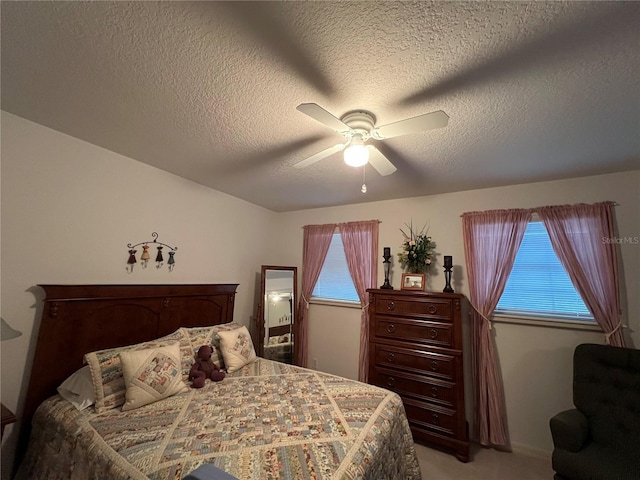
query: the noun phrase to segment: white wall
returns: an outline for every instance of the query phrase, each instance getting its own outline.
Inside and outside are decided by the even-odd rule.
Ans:
[[[26,390],[36,337],[32,327],[39,318],[42,292],[34,287],[38,284],[133,283],[239,283],[235,306],[235,320],[248,325],[255,312],[255,285],[262,263],[269,260],[268,247],[258,240],[267,237],[275,213],[46,128],[2,111],[1,316],[15,328],[23,332],[22,337],[2,343],[2,402],[19,415]],[[160,241],[178,247],[174,272],[151,266],[143,270],[137,263],[132,274],[126,272],[127,244],[151,240],[151,232],[158,232]],[[9,465],[16,429],[8,426],[3,439],[3,473]]]
[[[430,222],[429,233],[437,243],[437,252],[441,255],[453,255],[454,263],[453,287],[457,292],[468,295],[462,237],[461,214],[468,211],[508,208],[527,208],[548,205],[612,200],[619,203],[616,210],[619,237],[640,237],[640,171],[471,191],[415,198],[286,213],[279,216],[280,232],[287,232],[280,239],[281,249],[297,253],[299,257],[288,259],[291,264],[301,264],[302,225],[374,219],[380,219],[380,261],[383,246],[390,246],[394,255],[392,271],[392,284],[399,289],[401,272],[395,258],[402,240],[399,230],[405,222]],[[571,407],[572,353],[577,344],[586,342],[603,343],[603,336],[594,332],[496,323],[494,331],[504,380],[509,427],[514,448],[543,452],[552,451],[552,443],[548,427],[548,419],[560,410]],[[358,365],[359,309],[312,305],[310,309],[309,344],[309,366],[315,358],[319,369],[357,379]],[[626,322],[631,327],[626,331],[636,347],[640,345],[640,307],[638,295],[640,291],[640,244],[623,244],[620,249],[622,268],[622,297]],[[427,278],[427,290],[441,291],[445,284],[440,265],[434,265]],[[379,266],[379,285],[383,284],[383,270]],[[467,396],[471,395],[469,374],[467,374]],[[464,332],[468,332],[468,319],[465,319]]]
[[[399,229],[405,221],[430,221],[430,233],[438,244],[438,253],[454,256],[454,289],[467,295],[460,216],[464,211],[615,200],[619,237],[640,237],[640,171],[575,179],[278,214],[2,112],[2,166],[1,283],[2,317],[24,333],[20,338],[2,343],[2,403],[19,412],[27,384],[41,293],[32,287],[40,283],[240,283],[234,312],[237,320],[248,325],[256,305],[261,265],[302,265],[302,225],[370,219],[381,219],[379,247],[388,246],[398,253],[402,239]],[[494,330],[505,384],[509,425],[514,445],[542,451],[552,450],[547,419],[557,411],[571,406],[571,351],[580,342],[602,342],[602,336],[589,332],[499,323]],[[357,379],[358,369],[359,309],[311,306],[309,358],[317,358],[319,369]],[[152,231],[160,233],[160,240],[179,247],[175,272],[135,269],[133,274],[126,274],[127,244],[149,239]],[[635,347],[640,345],[640,245],[622,244],[621,248],[623,303]],[[427,280],[427,290],[441,291],[445,282],[437,264]],[[9,426],[3,440],[3,469],[9,462],[14,433]],[[400,270],[394,262],[392,284],[399,289]],[[383,281],[383,271],[379,268],[379,286]]]

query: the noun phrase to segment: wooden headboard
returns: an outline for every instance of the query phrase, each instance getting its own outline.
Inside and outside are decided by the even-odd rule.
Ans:
[[[83,365],[83,357],[85,353],[107,348],[129,345],[157,338],[173,332],[182,326],[189,327],[215,325],[233,321],[233,302],[238,284],[193,284],[189,285],[38,285],[46,292],[32,370],[39,373],[31,375],[22,417],[23,437],[27,436],[32,416],[40,403],[57,392],[57,388],[66,378]]]

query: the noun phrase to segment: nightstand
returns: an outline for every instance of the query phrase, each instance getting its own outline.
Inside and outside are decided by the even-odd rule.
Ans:
[[[13,412],[0,403],[1,411],[1,426],[0,439],[3,434],[5,426],[16,422],[17,419]]]

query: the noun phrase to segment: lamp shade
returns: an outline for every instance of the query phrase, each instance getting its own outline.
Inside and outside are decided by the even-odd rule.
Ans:
[[[344,160],[347,165],[354,167],[359,167],[368,163],[369,159],[369,150],[360,136],[356,135],[352,140],[349,146],[344,151]]]
[[[19,337],[23,333],[16,330],[11,327],[4,319],[0,317],[0,341],[8,340]]]

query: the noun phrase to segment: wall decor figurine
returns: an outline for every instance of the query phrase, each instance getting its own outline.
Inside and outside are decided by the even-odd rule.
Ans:
[[[149,246],[146,244],[142,245],[143,251],[141,255],[141,264],[143,268],[147,268],[146,267],[150,258],[149,250]]]
[[[158,246],[157,248],[158,252],[155,259],[156,263],[156,268],[161,268],[163,264],[163,257],[162,252],[163,248],[162,246]]]
[[[134,249],[130,249],[129,252],[129,256],[127,262],[127,268],[130,273],[134,272],[133,271],[134,264],[138,262],[137,261],[135,257],[135,253],[138,251]]]
[[[127,263],[127,269],[128,273],[133,273],[133,265],[138,262],[135,256],[137,252],[136,247],[142,245],[142,253],[140,258],[141,266],[145,269],[150,259],[149,244],[156,244],[157,254],[155,259],[156,263],[156,268],[159,269],[164,265],[163,249],[165,246],[168,250],[169,259],[167,260],[168,270],[172,272],[175,267],[175,254],[178,248],[158,241],[158,233],[154,232],[152,234],[153,239],[148,241],[140,242],[136,244],[127,244],[129,255]]]

